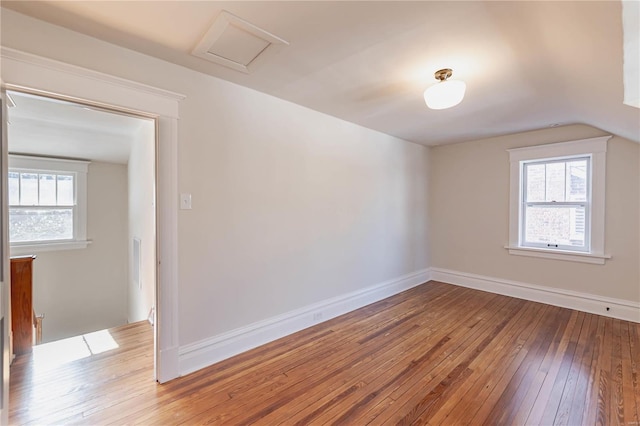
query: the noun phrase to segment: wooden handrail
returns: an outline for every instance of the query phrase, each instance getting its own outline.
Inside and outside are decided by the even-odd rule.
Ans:
[[[35,345],[37,345],[41,344],[42,340],[42,321],[44,318],[44,314],[40,315],[36,315],[35,311],[33,311],[33,324],[35,328]]]

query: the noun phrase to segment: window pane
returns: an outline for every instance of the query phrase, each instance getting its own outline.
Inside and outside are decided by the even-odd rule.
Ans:
[[[71,239],[73,238],[73,212],[71,208],[65,209],[30,209],[21,208],[17,209],[10,209],[9,219],[10,237],[10,242],[41,241]]]
[[[56,205],[56,176],[49,174],[40,174],[39,177],[40,182],[39,195],[39,205],[50,206]]]
[[[546,164],[546,194],[545,201],[552,201],[561,202],[565,201],[565,162],[558,162],[556,163],[552,163]]]
[[[526,191],[526,201],[533,202],[538,202],[545,201],[545,165],[542,164],[525,165],[526,181],[527,186]]]
[[[566,163],[567,167],[567,180],[566,185],[567,201],[587,201],[587,171],[588,163],[586,159],[582,160],[572,161]]]
[[[20,186],[21,188],[20,205],[26,206],[38,204],[38,175],[30,173],[20,173]]]
[[[69,206],[74,205],[74,184],[72,175],[58,175],[57,178],[58,189],[57,190],[57,205],[64,206]]]
[[[545,206],[526,206],[525,217],[525,243],[554,244],[569,246],[580,247],[585,247],[585,208],[574,206],[555,207]]]
[[[19,173],[13,172],[9,172],[8,176],[9,204],[12,205],[19,205]]]

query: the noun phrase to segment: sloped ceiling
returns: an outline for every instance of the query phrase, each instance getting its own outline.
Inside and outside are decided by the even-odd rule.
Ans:
[[[640,110],[623,104],[623,51],[622,6],[620,1],[572,2],[515,1],[509,2],[419,2],[332,2],[324,1],[274,2],[269,1],[249,2],[177,1],[147,2],[69,1],[2,1],[2,6],[64,27],[246,86],[400,138],[427,145],[459,142],[564,124],[584,123],[640,143]],[[223,9],[291,43],[265,58],[248,75],[190,55]],[[454,77],[467,82],[467,95],[461,104],[451,109],[439,111],[427,110],[421,93],[434,81],[433,72],[445,67],[454,69]]]

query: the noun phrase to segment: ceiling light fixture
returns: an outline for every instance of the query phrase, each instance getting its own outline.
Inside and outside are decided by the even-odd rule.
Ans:
[[[434,75],[439,82],[426,89],[424,93],[424,98],[426,103],[429,108],[438,110],[452,107],[460,103],[465,95],[466,85],[463,81],[455,80],[448,80],[452,75],[452,69],[447,68],[436,71]]]

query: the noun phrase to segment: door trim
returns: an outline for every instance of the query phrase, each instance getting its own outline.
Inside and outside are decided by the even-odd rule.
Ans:
[[[2,201],[0,205],[0,314],[1,323],[0,360],[1,377],[0,384],[0,424],[8,424],[9,368],[13,351],[11,345],[12,340],[10,336],[11,330],[10,320],[11,316],[10,307],[10,287],[11,281],[8,239],[8,203]],[[6,92],[4,88],[4,81],[0,79],[0,163],[0,197],[6,197],[7,191],[8,169],[7,118],[7,111]]]
[[[179,376],[178,353],[179,346],[178,331],[178,249],[177,221],[178,205],[177,160],[179,101],[186,99],[183,95],[106,74],[8,48],[1,47],[3,81],[7,89],[31,92],[138,115],[155,118],[157,123],[156,142],[157,234],[156,335],[155,353],[156,359],[156,379],[162,383]]]

